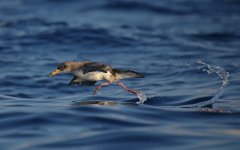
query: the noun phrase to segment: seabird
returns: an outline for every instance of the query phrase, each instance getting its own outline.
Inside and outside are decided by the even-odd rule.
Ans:
[[[102,83],[97,86],[92,95],[96,95],[99,90],[104,86],[107,86],[113,83],[116,83],[127,91],[137,95],[141,93],[138,91],[127,88],[122,82],[120,82],[121,79],[130,78],[143,78],[144,76],[145,75],[135,72],[136,71],[118,69],[102,63],[96,62],[86,61],[82,61],[84,62],[65,62],[59,65],[56,70],[55,70],[49,74],[50,77],[54,76],[60,73],[69,73],[74,75],[73,79],[69,82],[69,85],[78,84],[84,85],[93,86],[97,81],[106,80],[107,82]]]

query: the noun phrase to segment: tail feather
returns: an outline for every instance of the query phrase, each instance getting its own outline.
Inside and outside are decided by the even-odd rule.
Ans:
[[[128,70],[114,69],[113,70],[114,74],[115,73],[117,79],[132,78],[142,78],[145,76],[142,74],[134,71]]]

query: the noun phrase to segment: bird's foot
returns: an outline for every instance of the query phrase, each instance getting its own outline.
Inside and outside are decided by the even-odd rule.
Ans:
[[[96,95],[97,93],[101,88],[101,87],[110,85],[112,83],[110,82],[106,82],[108,83],[103,83],[97,86],[93,93],[93,95]]]
[[[97,93],[95,90],[93,93],[93,95],[94,97]]]
[[[101,85],[100,85],[98,86],[97,86],[93,93],[94,97],[95,96],[101,87]]]

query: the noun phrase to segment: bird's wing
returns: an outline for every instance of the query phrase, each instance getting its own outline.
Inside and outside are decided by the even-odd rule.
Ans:
[[[79,78],[75,76],[74,76],[72,80],[70,81],[68,85],[71,85],[78,84],[91,86],[95,84],[97,82],[95,81],[90,81],[81,79],[83,78]]]
[[[93,86],[97,81],[91,81],[85,80],[80,84],[83,85]]]
[[[96,62],[90,62],[83,65],[83,74],[85,74],[89,72],[102,72],[107,73],[108,71],[112,72],[112,68],[111,66]]]
[[[79,84],[81,84],[83,81],[83,79],[79,78],[75,76],[74,76],[72,80],[70,81],[68,85]]]

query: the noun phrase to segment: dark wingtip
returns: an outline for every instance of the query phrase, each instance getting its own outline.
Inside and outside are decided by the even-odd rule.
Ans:
[[[146,77],[142,74],[138,73],[139,74],[135,77],[139,78],[143,78]]]
[[[145,76],[141,73],[140,73],[133,71],[127,70],[130,72],[134,73],[136,78],[144,78]]]

